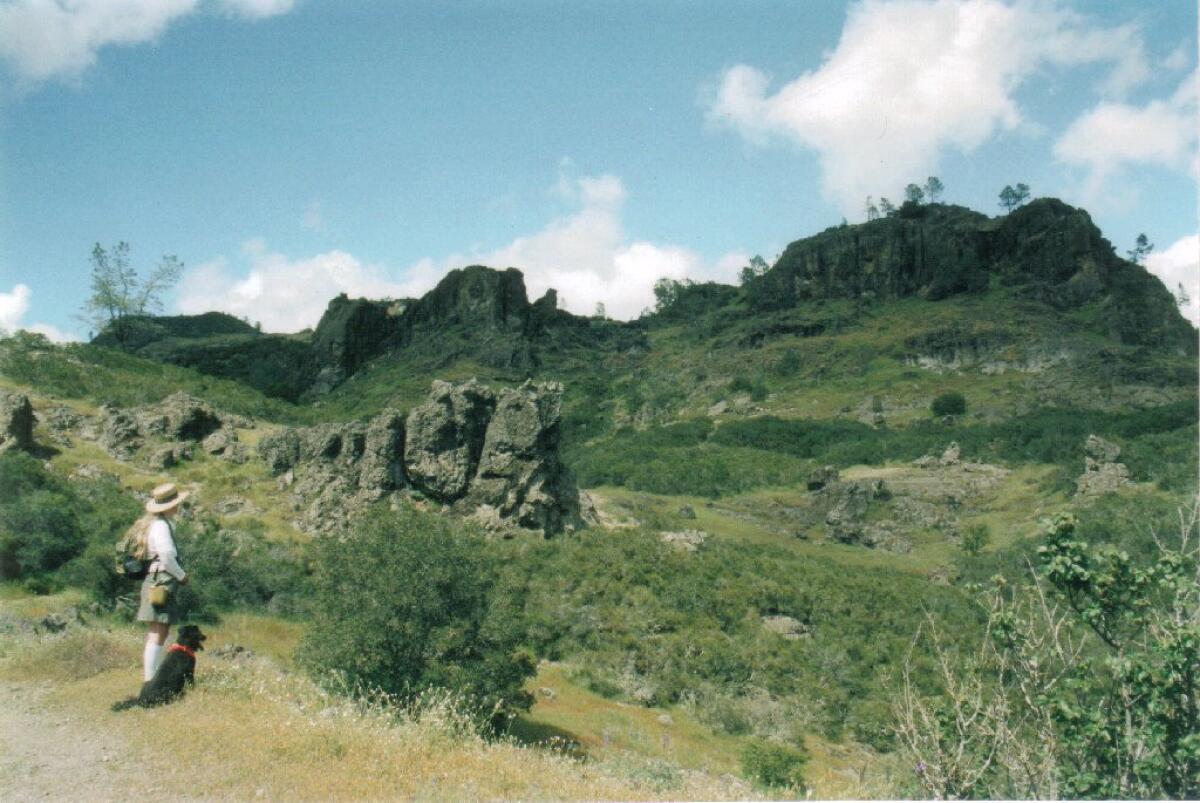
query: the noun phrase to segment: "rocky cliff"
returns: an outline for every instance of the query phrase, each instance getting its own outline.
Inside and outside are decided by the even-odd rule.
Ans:
[[[1033,201],[1003,217],[993,219],[959,206],[905,204],[896,215],[858,225],[836,227],[789,245],[773,268],[761,279],[754,295],[757,308],[768,309],[794,306],[808,299],[839,298],[880,299],[916,296],[936,300],[959,293],[980,292],[997,287],[1016,287],[1026,296],[1067,311],[1096,301],[1112,335],[1125,343],[1167,347],[1196,353],[1195,333],[1179,313],[1171,293],[1143,268],[1120,258],[1084,211],[1047,197]]]
[[[341,531],[358,512],[396,491],[407,491],[463,514],[473,515],[487,527],[499,530],[526,529],[552,535],[581,525],[578,490],[573,477],[559,457],[562,385],[527,382],[520,387],[495,390],[473,381],[457,384],[435,381],[426,400],[406,415],[387,409],[370,421],[284,430],[261,441],[258,454],[291,493],[298,528],[313,533]]]

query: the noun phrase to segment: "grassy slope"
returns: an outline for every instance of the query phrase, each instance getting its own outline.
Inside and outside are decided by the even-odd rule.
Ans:
[[[760,322],[711,315],[650,330],[650,351],[609,353],[600,361],[572,351],[548,357],[537,375],[566,382],[565,430],[570,456],[617,444],[613,431],[622,425],[703,416],[713,403],[738,401],[728,386],[735,376],[763,379],[769,392],[751,413],[820,420],[869,417],[871,398],[878,396],[889,426],[900,428],[927,417],[929,400],[940,391],[958,390],[968,397],[971,420],[1005,420],[1048,400],[1118,409],[1156,404],[1192,392],[1179,385],[1164,388],[1153,376],[1138,384],[1124,376],[1098,374],[1094,358],[1103,348],[1125,360],[1129,350],[1114,346],[1086,320],[1056,319],[1036,305],[998,302],[993,295],[932,303],[911,299],[856,311],[848,302],[833,302],[817,312],[847,321],[839,331],[814,337],[776,335],[751,348],[746,341]],[[426,775],[398,774],[370,744],[346,739],[337,728],[291,734],[295,713],[278,701],[245,706],[236,685],[205,690],[169,716],[198,718],[212,742],[215,760],[204,769],[218,794],[249,795],[251,778],[265,770],[245,757],[274,744],[271,761],[312,783],[310,792],[329,790],[322,776],[342,769],[376,772],[386,785],[358,789],[365,795],[417,789],[433,795],[472,792],[501,795],[607,797],[682,795],[670,763],[722,772],[735,767],[739,738],[715,733],[682,711],[637,707],[601,697],[572,681],[569,666],[545,665],[535,684],[555,689],[555,699],[541,699],[526,722],[526,735],[566,734],[590,754],[620,764],[625,750],[641,757],[611,778],[601,773],[590,786],[555,774],[553,761],[514,753],[508,769],[472,754],[417,741],[404,748]],[[93,347],[15,349],[0,342],[0,386],[33,392],[35,407],[62,402],[91,414],[101,402],[142,405],[182,388],[225,409],[259,418],[259,427],[238,434],[250,444],[270,427],[262,422],[300,423],[368,416],[384,406],[410,407],[424,396],[432,377],[518,383],[524,376],[479,365],[466,357],[450,360],[403,354],[377,361],[314,407],[295,407],[223,380]],[[777,510],[807,504],[802,481],[811,464],[783,455],[715,445],[715,459],[770,468],[749,489],[712,500],[694,496],[649,494],[616,487],[597,489],[603,507],[616,518],[628,517],[658,529],[700,528],[719,541],[781,548],[798,560],[909,575],[943,575],[957,557],[957,548],[939,533],[912,532],[914,550],[904,555],[797,538]],[[1023,341],[1058,342],[1067,335],[1084,358],[1075,368],[1038,376],[1019,371],[938,373],[905,363],[906,340],[965,321],[978,331],[1002,329],[1020,334]],[[988,523],[994,538],[989,551],[1000,550],[1032,532],[1039,514],[1070,504],[1057,481],[1059,466],[1021,462],[962,517],[964,525]],[[285,497],[255,461],[238,468],[203,456],[172,471],[173,478],[202,485],[209,500],[233,494],[249,498],[272,537],[293,538]],[[831,745],[809,734],[810,781],[821,796],[862,795],[875,781],[849,778],[849,769],[867,766],[877,779],[889,763],[851,744]],[[288,660],[296,631],[279,620],[237,615],[226,618],[213,642],[236,641],[280,662]],[[147,488],[163,476],[115,461],[94,446],[79,441],[52,457],[55,468],[65,473],[78,463],[93,463],[132,487]],[[65,684],[60,704],[86,708],[112,698],[127,680],[127,667]],[[846,468],[845,478],[902,480],[913,471],[905,462]],[[429,763],[434,758],[463,760],[476,775],[445,788]],[[549,773],[561,786],[516,788],[513,773]],[[298,791],[283,775],[266,771],[272,795]],[[3,603],[34,614],[44,602],[10,598]],[[1142,494],[1183,498],[1144,487],[1126,495],[1134,508]],[[1156,357],[1152,362],[1168,374],[1187,361]],[[720,785],[691,787],[697,796],[721,796]],[[232,726],[249,741],[224,745]],[[362,763],[345,761],[346,743],[363,756]],[[678,511],[685,502],[695,509],[696,519],[684,519]],[[744,416],[733,411],[716,416],[717,424]],[[668,730],[657,718],[664,712],[676,723]],[[224,780],[221,761],[238,770]],[[790,313],[795,320],[815,314],[809,310]]]

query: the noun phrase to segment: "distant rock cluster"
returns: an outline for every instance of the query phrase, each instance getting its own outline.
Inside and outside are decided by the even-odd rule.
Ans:
[[[109,405],[103,406],[98,435],[101,446],[114,458],[127,461],[140,456],[153,468],[166,469],[192,457],[196,449],[238,464],[247,460],[247,450],[239,441],[235,427],[253,425],[248,419],[219,412],[209,404],[182,391],[167,397],[157,404],[130,409],[122,409]]]
[[[1085,454],[1084,471],[1076,480],[1076,494],[1085,497],[1093,497],[1115,492],[1121,488],[1132,485],[1127,466],[1116,461],[1122,451],[1118,445],[1094,435],[1089,435],[1084,445]]]
[[[581,525],[579,494],[573,476],[558,457],[562,391],[561,384],[529,381],[518,388],[492,389],[473,380],[457,384],[435,381],[426,400],[405,415],[396,410],[386,410],[370,421],[288,429],[262,440],[257,453],[290,491],[299,516],[298,527],[309,532],[339,531],[365,507],[395,491],[408,490],[435,503],[472,516],[491,529],[522,528],[552,535]]]

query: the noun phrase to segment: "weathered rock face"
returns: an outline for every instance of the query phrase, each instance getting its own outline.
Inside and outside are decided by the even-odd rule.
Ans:
[[[130,412],[106,405],[102,410],[103,422],[100,441],[103,448],[112,456],[121,460],[129,460],[143,444],[137,421]]]
[[[22,394],[0,391],[0,452],[12,449],[30,450],[33,445],[33,437],[34,415],[32,406],[28,398]]]
[[[246,452],[233,427],[239,417],[222,414],[207,403],[183,392],[176,392],[154,405],[126,410],[108,406],[102,407],[99,439],[102,447],[112,456],[121,460],[130,460],[144,449],[143,455],[152,467],[160,469],[169,468],[192,457],[196,445],[209,454],[239,463],[245,460]]]
[[[343,293],[330,302],[313,335],[312,350],[320,369],[315,384],[310,393],[326,391],[339,384],[370,359],[381,353],[398,329],[398,313],[403,307],[392,302],[349,298]]]
[[[808,491],[818,491],[839,480],[840,473],[836,467],[832,466],[824,466],[813,471],[808,478],[806,486]]]
[[[1076,493],[1081,496],[1092,497],[1111,493],[1133,484],[1129,476],[1129,471],[1125,464],[1116,462],[1121,450],[1118,445],[1094,435],[1089,435],[1085,442],[1085,461],[1084,473],[1076,479]]]
[[[477,520],[499,529],[518,527],[553,534],[582,524],[575,480],[558,458],[562,387],[556,383],[527,383],[520,388],[495,391],[472,380],[461,384],[434,382],[428,399],[404,417],[396,410],[387,410],[368,423],[328,424],[305,429],[288,429],[260,441],[258,454],[292,491],[301,529],[314,532],[337,531],[367,506],[394,491],[410,487],[437,504],[450,505],[459,513],[475,512]]]
[[[523,527],[554,533],[578,520],[577,491],[573,477],[560,460],[558,452],[563,388],[559,383],[526,383],[517,389],[504,388],[499,392],[492,417],[488,424],[470,492],[471,503],[494,506],[503,518],[510,518]]]
[[[491,390],[473,381],[457,386],[441,381],[435,381],[428,399],[409,414],[406,424],[405,441],[405,468],[407,476],[415,487],[440,501],[454,501],[464,496],[478,466],[489,422],[496,405],[496,397]]]
[[[1086,213],[1053,198],[1038,199],[996,220],[962,207],[940,204],[921,206],[905,204],[897,215],[860,225],[836,227],[791,244],[763,279],[757,295],[763,308],[791,307],[808,298],[895,298],[917,295],[934,301],[954,294],[986,290],[993,281],[1023,288],[1025,294],[1064,310],[1099,301],[1113,335],[1126,343],[1169,346],[1193,355],[1196,351],[1195,332],[1181,316],[1166,288],[1142,267],[1119,258]],[[963,359],[990,359],[1010,334],[983,332],[960,352]]]

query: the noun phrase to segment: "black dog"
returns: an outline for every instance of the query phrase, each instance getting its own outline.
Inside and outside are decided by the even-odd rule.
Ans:
[[[186,686],[194,683],[195,658],[194,651],[204,649],[203,642],[207,638],[196,625],[185,625],[180,628],[176,644],[171,645],[166,656],[150,681],[144,682],[139,695],[114,704],[111,709],[118,712],[135,706],[150,707],[167,703],[183,695]]]

